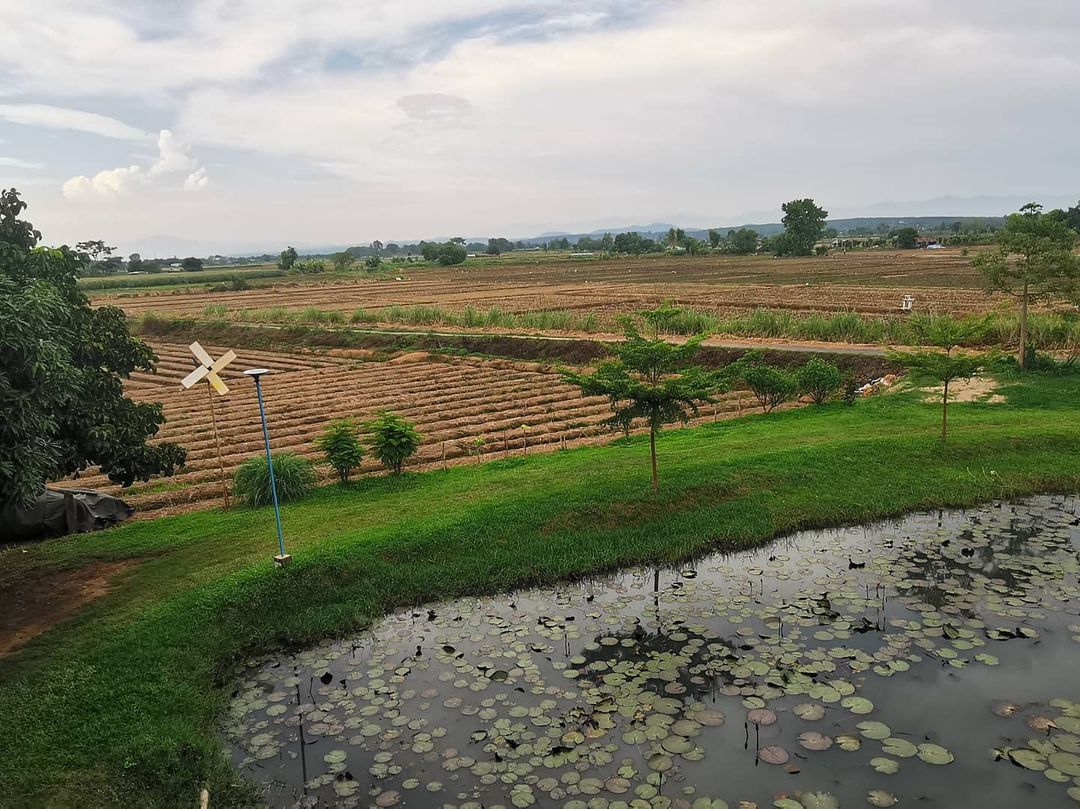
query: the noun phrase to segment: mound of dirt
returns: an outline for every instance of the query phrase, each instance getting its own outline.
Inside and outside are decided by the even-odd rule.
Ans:
[[[425,362],[429,360],[430,356],[427,352],[417,351],[403,354],[388,360],[388,364],[408,364]]]

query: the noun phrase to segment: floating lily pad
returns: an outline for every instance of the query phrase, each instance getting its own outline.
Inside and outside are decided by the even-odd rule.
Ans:
[[[785,764],[789,761],[790,757],[789,753],[782,747],[774,745],[769,745],[758,750],[758,757],[765,763],[776,765],[781,765]]]
[[[871,806],[887,808],[895,806],[899,800],[892,794],[883,790],[870,790],[867,795],[867,801]]]
[[[807,731],[800,734],[798,738],[799,744],[807,750],[816,751],[821,751],[829,749],[833,744],[833,739],[816,731]]]
[[[766,726],[774,724],[777,720],[777,715],[771,710],[763,708],[758,708],[749,711],[747,714],[747,719],[750,723],[762,726]]]
[[[945,748],[939,745],[931,743],[922,743],[917,746],[917,753],[919,758],[928,764],[941,765],[945,765],[951,763],[955,760],[953,754]]]
[[[870,760],[870,766],[878,772],[884,774],[895,774],[899,769],[899,763],[893,759],[882,757],[875,757]]]

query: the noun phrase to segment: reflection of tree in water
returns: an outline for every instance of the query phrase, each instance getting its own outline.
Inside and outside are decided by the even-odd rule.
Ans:
[[[1033,568],[1002,567],[999,562],[1002,556],[1007,559],[1044,557],[1052,553],[1071,550],[1068,541],[1055,539],[1032,542],[1035,538],[1042,538],[1046,528],[1044,520],[1035,514],[1014,511],[1014,516],[1003,524],[1000,513],[973,513],[966,523],[967,527],[941,542],[940,549],[928,549],[912,546],[901,546],[898,565],[926,583],[907,588],[906,592],[937,608],[953,603],[957,592],[968,592],[983,585],[985,578],[1004,583],[1013,593],[1030,588]],[[945,529],[945,512],[938,512],[938,530]],[[973,611],[965,608],[960,611],[966,617],[973,617]],[[957,546],[959,550],[953,554],[950,549]]]

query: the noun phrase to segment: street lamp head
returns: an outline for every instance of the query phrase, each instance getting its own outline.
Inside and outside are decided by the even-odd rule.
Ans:
[[[264,368],[256,368],[243,371],[245,375],[255,378],[257,378],[265,374],[269,373],[269,370]]]

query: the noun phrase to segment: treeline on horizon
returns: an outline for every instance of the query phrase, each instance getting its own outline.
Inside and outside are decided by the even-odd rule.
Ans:
[[[459,264],[471,256],[493,256],[522,251],[566,251],[591,254],[632,255],[663,253],[746,255],[768,252],[777,255],[824,255],[831,249],[862,249],[878,247],[914,249],[936,243],[945,246],[969,246],[994,244],[1005,217],[900,217],[827,219],[828,213],[810,199],[785,202],[783,222],[733,228],[687,229],[672,227],[664,231],[631,230],[619,233],[567,235],[513,240],[495,236],[484,242],[455,237],[445,242],[422,240],[414,243],[374,242],[347,248],[337,253],[299,253],[288,247],[297,258],[331,260],[337,268],[363,259],[368,268],[378,267],[380,260],[422,260],[445,264]],[[103,251],[92,264],[89,275],[106,275],[124,271],[149,273],[202,270],[206,267],[277,263],[281,267],[281,254],[266,253],[255,256],[212,255],[204,260],[193,256],[143,260],[137,253],[124,259],[102,244]],[[1080,231],[1080,202],[1071,208],[1050,210],[1047,214],[1061,219]],[[797,245],[790,241],[797,232]]]

